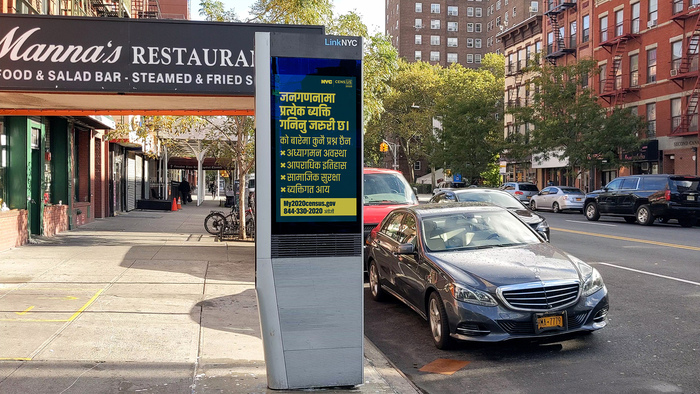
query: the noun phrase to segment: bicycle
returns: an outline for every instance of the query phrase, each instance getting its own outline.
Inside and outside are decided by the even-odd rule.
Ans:
[[[240,223],[238,209],[238,205],[234,204],[231,208],[230,212],[226,215],[221,211],[212,210],[205,218],[204,223],[205,230],[210,234],[222,237],[226,235],[233,235],[239,233],[239,227]],[[254,214],[252,209],[247,209],[245,213],[246,221],[246,232],[249,237],[254,238],[255,224]]]

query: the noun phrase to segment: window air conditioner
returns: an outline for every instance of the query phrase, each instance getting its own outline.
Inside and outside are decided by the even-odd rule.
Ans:
[[[657,20],[650,20],[649,22],[648,20],[647,26],[648,28],[652,28],[657,26]]]
[[[674,68],[670,70],[670,76],[673,77],[677,76],[679,71],[679,70]]]
[[[536,13],[538,12],[537,7],[529,7],[529,12],[532,13]]]

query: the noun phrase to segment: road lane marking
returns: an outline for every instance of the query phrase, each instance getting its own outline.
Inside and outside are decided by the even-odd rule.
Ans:
[[[68,300],[70,301],[79,299],[77,298],[79,297],[69,296],[64,296],[62,297],[40,297],[37,299],[47,299],[52,300],[50,299],[61,300]]]
[[[683,279],[673,277],[654,273],[649,272],[621,266],[616,265],[608,263],[599,262],[598,264],[600,264],[612,267],[630,271],[657,277],[673,280],[684,283],[700,286],[700,283]]]
[[[0,357],[0,361],[31,361],[32,359],[33,358],[29,358],[17,357],[15,358],[11,357]]]
[[[617,227],[617,225],[613,224],[600,223],[587,221],[567,220],[566,221],[568,222],[584,224],[596,225],[601,226]]]
[[[22,312],[14,312],[19,315],[24,315],[26,314],[36,306],[31,306]]]
[[[643,243],[674,248],[684,249],[696,251],[700,251],[700,247],[690,246],[678,244],[674,244],[662,242],[632,238],[612,235],[601,234],[565,229],[549,227],[553,230],[577,234],[599,237],[620,240],[632,242]]]

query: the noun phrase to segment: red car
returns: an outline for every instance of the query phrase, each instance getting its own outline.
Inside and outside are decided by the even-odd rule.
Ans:
[[[364,168],[364,206],[363,210],[364,220],[364,238],[367,240],[371,231],[382,221],[387,214],[395,208],[418,204],[418,200],[413,189],[407,181],[399,171],[377,168]],[[367,245],[365,245],[365,263],[369,254],[366,253]]]

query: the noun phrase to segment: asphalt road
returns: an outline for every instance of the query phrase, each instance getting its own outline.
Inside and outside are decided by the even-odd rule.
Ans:
[[[675,223],[654,225],[649,227],[625,223],[622,219],[604,218],[597,222],[589,222],[579,213],[556,214],[544,212],[552,229],[552,244],[595,266],[602,274],[610,295],[611,308],[608,327],[589,335],[578,336],[556,342],[511,341],[499,344],[459,343],[453,350],[441,351],[433,347],[427,322],[397,300],[380,303],[373,301],[366,288],[365,313],[365,334],[421,389],[428,393],[545,393],[561,392],[584,393],[700,393],[700,251],[700,227],[682,228]],[[469,362],[466,366],[453,368],[452,375],[418,371],[424,366],[438,359],[448,359]]]

